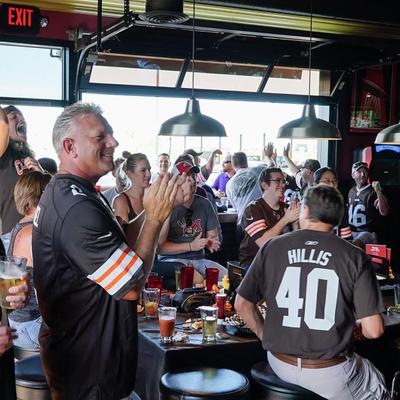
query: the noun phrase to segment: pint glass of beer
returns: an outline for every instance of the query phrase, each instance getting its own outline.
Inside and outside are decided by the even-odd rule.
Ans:
[[[9,302],[6,301],[6,298],[9,294],[9,288],[13,286],[19,285],[24,283],[23,275],[26,270],[26,258],[14,256],[8,257],[0,257],[0,304],[1,308],[8,309],[12,309]]]

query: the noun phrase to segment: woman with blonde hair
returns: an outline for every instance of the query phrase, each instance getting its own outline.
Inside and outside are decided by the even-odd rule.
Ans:
[[[28,267],[33,268],[32,253],[32,232],[33,222],[37,206],[44,190],[51,178],[51,174],[45,174],[35,171],[22,176],[16,183],[14,191],[14,197],[17,210],[23,217],[15,226],[11,232],[10,244],[7,255],[10,256],[18,256],[26,258]],[[9,314],[9,321],[10,327],[16,329],[18,338],[14,340],[14,344],[20,347],[28,349],[35,349],[39,348],[38,336],[41,323],[41,318],[34,290],[33,281],[33,274],[31,270],[29,287],[30,291],[29,301],[26,307],[14,311]]]
[[[143,202],[144,190],[150,185],[151,171],[150,164],[145,154],[139,153],[130,153],[126,151],[122,153],[125,160],[118,169],[116,176],[117,185],[121,186],[123,191],[113,199],[112,207],[117,218],[124,223],[131,221],[143,212]]]

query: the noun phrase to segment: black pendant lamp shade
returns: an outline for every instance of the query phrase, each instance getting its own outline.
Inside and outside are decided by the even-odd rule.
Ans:
[[[169,24],[167,23],[179,24],[187,21],[190,18],[185,14],[183,12],[183,0],[146,0],[146,9],[145,13],[139,15],[139,18],[145,21],[155,24]]]
[[[400,121],[398,124],[390,126],[386,128],[379,132],[376,138],[375,143],[376,144],[389,144],[400,145]]]
[[[186,109],[183,114],[173,117],[164,122],[161,126],[159,134],[161,136],[176,136],[219,137],[226,137],[226,132],[224,127],[221,123],[214,119],[201,113],[200,108],[199,101],[193,97],[187,101]]]
[[[312,49],[312,31],[313,15],[312,0],[310,0],[310,31],[308,57],[308,103],[304,106],[301,118],[288,122],[279,129],[277,137],[283,139],[312,139],[335,140],[340,140],[341,136],[337,127],[326,121],[316,117],[315,109],[313,104],[310,104],[311,88]]]
[[[184,113],[169,119],[162,124],[159,133],[160,136],[180,136],[211,137],[226,137],[226,134],[224,126],[216,120],[201,113],[200,109],[199,102],[194,96],[195,62],[195,8],[196,0],[193,0],[192,36],[192,79],[191,98],[187,101],[186,109]]]
[[[316,117],[315,109],[313,104],[305,104],[301,118],[288,122],[279,129],[278,134],[278,138],[283,139],[313,139],[336,140],[340,140],[341,136],[337,127],[326,121]]]

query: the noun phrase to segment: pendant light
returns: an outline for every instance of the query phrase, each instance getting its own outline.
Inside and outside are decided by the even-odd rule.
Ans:
[[[277,137],[281,139],[312,139],[335,140],[340,140],[341,138],[340,132],[336,126],[324,120],[317,118],[316,115],[314,105],[310,103],[311,89],[311,71],[312,49],[312,21],[313,15],[312,0],[310,0],[310,27],[308,71],[308,102],[304,105],[301,118],[288,122],[279,129]]]
[[[213,137],[226,137],[226,132],[224,127],[221,123],[214,119],[201,113],[199,102],[194,96],[195,55],[195,0],[193,0],[192,40],[192,80],[191,97],[187,102],[186,109],[183,114],[173,117],[164,122],[160,127],[159,136],[180,136]]]
[[[400,121],[399,123],[388,127],[379,132],[376,138],[375,143],[376,144],[383,144],[400,145]]]

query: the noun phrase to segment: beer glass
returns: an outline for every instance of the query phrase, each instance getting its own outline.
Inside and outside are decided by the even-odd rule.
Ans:
[[[6,298],[9,294],[9,288],[13,286],[19,285],[24,283],[23,275],[26,270],[26,258],[14,256],[8,257],[0,257],[0,304],[1,308],[8,309],[13,309],[10,304],[10,303],[6,301]]]
[[[209,306],[201,306],[199,308],[201,316],[202,322],[202,332],[203,342],[214,342],[216,339],[217,322],[218,308]]]

